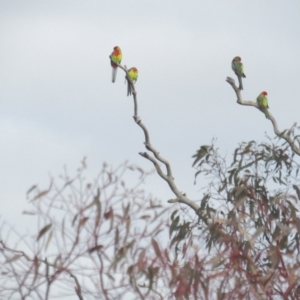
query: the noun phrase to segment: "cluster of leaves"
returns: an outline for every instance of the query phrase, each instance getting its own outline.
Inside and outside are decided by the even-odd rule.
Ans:
[[[74,178],[70,178],[67,174],[62,175],[59,182],[52,180],[49,188],[41,191],[34,187],[30,192],[30,200],[34,210],[23,212],[32,218],[36,218],[37,224],[37,230],[34,238],[27,236],[19,236],[18,240],[14,239],[11,234],[5,238],[7,231],[2,223],[0,234],[0,299],[52,299],[57,295],[74,298],[74,288],[79,299],[96,299],[101,295],[101,299],[114,299],[122,295],[126,297],[135,294],[146,295],[152,287],[152,280],[156,271],[154,264],[159,253],[157,240],[167,224],[167,208],[162,207],[159,201],[150,196],[146,196],[141,187],[146,178],[150,174],[135,166],[124,164],[114,169],[104,164],[99,176],[92,182],[88,182],[85,178],[86,165],[84,160],[82,166]],[[129,186],[125,185],[124,178],[134,176],[133,183]],[[141,282],[146,283],[142,288],[137,285]]]
[[[169,209],[164,208],[158,200],[146,196],[140,188],[149,174],[137,167],[126,164],[114,169],[105,165],[97,178],[91,183],[84,178],[85,160],[74,179],[63,174],[59,185],[53,179],[49,188],[41,192],[36,188],[30,192],[33,210],[24,212],[37,218],[38,229],[34,238],[20,237],[21,242],[13,246],[4,239],[5,226],[1,226],[0,261],[1,265],[0,282],[4,288],[0,292],[1,298],[40,299],[49,299],[51,295],[58,294],[66,296],[76,293],[80,299],[93,299],[100,296],[104,299],[120,299],[128,297],[142,299],[269,299],[297,299],[300,295],[300,263],[299,259],[300,221],[298,209],[300,194],[298,175],[300,167],[293,153],[287,145],[269,140],[269,143],[243,142],[234,152],[232,163],[227,166],[227,160],[220,155],[214,144],[200,148],[195,156],[196,178],[206,178],[209,182],[200,203],[201,211],[206,214],[208,222],[183,214],[181,210],[173,211],[168,221]],[[130,171],[140,175],[133,186],[128,187],[122,179]]]
[[[190,230],[186,231],[187,221],[179,222],[178,218],[173,218],[171,228],[178,228],[177,234],[173,237],[179,242],[183,231],[188,233],[193,241],[197,240],[204,246],[198,252],[194,251],[194,257],[211,258],[204,264],[208,273],[205,286],[211,288],[218,299],[260,299],[266,297],[280,297],[280,299],[298,299],[299,294],[300,264],[299,257],[300,221],[298,207],[300,196],[298,175],[300,167],[293,152],[288,145],[270,142],[260,144],[253,141],[247,143],[243,143],[235,150],[232,163],[228,167],[225,159],[220,156],[214,146],[202,146],[194,156],[197,169],[195,177],[209,178],[210,182],[200,202],[201,209],[211,221],[207,226],[196,221],[188,226]],[[191,264],[188,273],[193,274],[196,266]],[[197,277],[193,275],[193,279],[189,286],[197,283]],[[204,288],[198,297],[205,299]],[[198,223],[198,232],[194,226]],[[186,250],[183,243],[182,251]]]

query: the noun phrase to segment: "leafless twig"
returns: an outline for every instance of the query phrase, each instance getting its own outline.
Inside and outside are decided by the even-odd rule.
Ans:
[[[76,285],[75,287],[75,291],[79,299],[82,300],[84,299],[82,295],[80,283],[75,275],[66,269],[58,266],[54,264],[48,262],[47,258],[43,259],[39,259],[35,258],[38,262],[44,263],[46,266],[46,276],[48,284],[47,290],[49,290],[50,284],[51,284],[51,280],[49,276],[49,267],[55,268],[61,272],[67,272],[74,280]],[[18,254],[21,256],[25,257],[27,261],[34,262],[34,259],[32,259],[23,251],[13,249],[6,246],[3,241],[0,241],[0,245],[2,246],[2,249],[0,247],[0,251],[1,250],[6,250],[12,253]]]
[[[275,134],[280,138],[282,138],[287,141],[287,142],[291,147],[294,152],[298,155],[300,155],[300,148],[296,146],[293,139],[291,138],[289,132],[292,130],[286,131],[288,130],[285,130],[281,132],[278,128],[277,122],[270,112],[269,113],[269,118],[272,123]],[[235,83],[234,79],[230,77],[227,77],[226,81],[231,85],[235,92],[237,97],[237,103],[242,105],[251,106],[252,106],[262,111],[259,107],[256,102],[252,101],[243,100],[241,94],[241,90],[239,90]],[[295,124],[291,127],[293,128],[296,126]]]
[[[143,157],[151,161],[154,165],[159,176],[165,180],[168,184],[173,193],[177,196],[175,197],[177,198],[168,200],[169,203],[174,203],[178,202],[187,205],[194,210],[197,215],[204,221],[207,222],[207,217],[198,204],[191,200],[183,193],[178,189],[173,179],[171,167],[168,161],[163,157],[160,154],[151,144],[150,139],[149,133],[146,127],[142,122],[142,121],[138,115],[138,108],[137,93],[134,84],[129,79],[126,66],[117,65],[126,73],[126,77],[129,81],[132,86],[132,92],[134,103],[134,114],[133,118],[137,125],[143,130],[145,138],[145,142],[144,142],[146,149],[153,153],[154,157],[150,155],[146,152],[140,152],[139,154]],[[159,164],[160,161],[166,168],[166,173],[163,172]]]

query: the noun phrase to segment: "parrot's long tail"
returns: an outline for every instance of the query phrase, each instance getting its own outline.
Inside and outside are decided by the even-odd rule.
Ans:
[[[267,108],[265,108],[264,111],[265,115],[267,119],[270,119],[270,116]]]
[[[112,71],[112,82],[114,83],[116,79],[117,71],[118,68],[114,68],[113,66]]]
[[[242,77],[240,76],[238,76],[239,84],[239,89],[242,90],[243,90],[243,88]]]
[[[132,93],[131,82],[130,84],[129,80],[127,80],[127,96],[131,95]]]

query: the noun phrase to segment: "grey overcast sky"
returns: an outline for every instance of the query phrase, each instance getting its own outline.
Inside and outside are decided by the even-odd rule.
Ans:
[[[150,162],[139,156],[137,152],[144,151],[143,134],[133,121],[133,100],[127,96],[123,73],[119,70],[116,84],[111,84],[111,70],[108,56],[117,44],[123,51],[123,64],[139,68],[139,77],[136,87],[138,94],[140,116],[150,131],[152,143],[171,164],[177,186],[194,200],[201,198],[201,181],[194,187],[193,180],[194,172],[191,156],[200,145],[209,144],[214,136],[217,140],[217,146],[230,158],[238,142],[264,139],[265,133],[274,136],[270,122],[255,108],[238,105],[233,90],[225,81],[227,75],[236,78],[231,69],[231,59],[237,55],[242,57],[247,77],[244,81],[243,99],[254,100],[261,91],[267,90],[270,108],[281,129],[289,128],[295,121],[300,121],[300,1],[256,0],[183,1],[167,0],[136,1],[48,0],[43,1],[23,0],[0,0],[0,171],[1,216],[13,224],[20,217],[22,210],[28,208],[25,193],[34,184],[38,184],[41,189],[48,186],[50,174],[57,178],[66,164],[70,174],[74,174],[82,158],[86,155],[90,177],[95,177],[104,161],[117,165],[127,160],[148,170],[153,168]],[[164,201],[173,197],[167,185],[155,174],[145,188]]]

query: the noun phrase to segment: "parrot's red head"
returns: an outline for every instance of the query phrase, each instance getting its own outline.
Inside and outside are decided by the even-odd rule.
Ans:
[[[113,51],[116,56],[118,56],[121,52],[121,51],[120,47],[116,46],[113,48],[115,50]]]
[[[240,61],[241,61],[241,57],[237,56],[235,57],[234,57],[233,61],[232,59],[233,62],[237,60]]]
[[[133,67],[132,69],[136,74],[138,72],[137,68]]]
[[[261,94],[265,96],[269,94],[265,91],[264,90]]]

